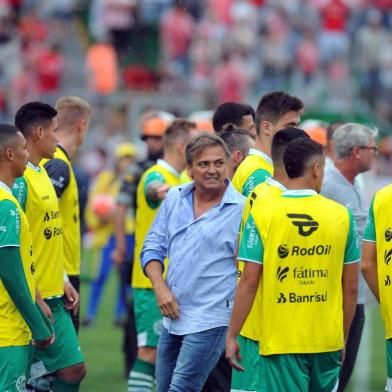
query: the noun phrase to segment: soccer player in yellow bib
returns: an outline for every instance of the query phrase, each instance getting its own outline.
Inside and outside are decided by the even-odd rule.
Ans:
[[[274,169],[274,175],[262,183],[256,186],[252,192],[252,197],[248,197],[245,204],[242,221],[244,225],[248,218],[251,210],[254,206],[258,205],[262,208],[267,208],[274,203],[274,200],[280,196],[282,192],[287,190],[288,177],[284,166],[283,157],[284,150],[291,141],[300,138],[304,138],[309,139],[309,137],[303,130],[296,128],[286,128],[277,132],[274,136],[272,141],[271,152]],[[252,352],[247,351],[244,356],[241,352],[241,365],[245,370],[238,374],[237,370],[233,373],[235,381],[239,379],[243,382],[246,382],[248,389],[256,391],[263,390],[264,381],[262,376],[263,372],[263,365],[259,353],[259,345],[256,347],[251,346]],[[255,298],[252,309],[242,330],[241,333],[251,337],[260,344],[261,304],[261,284],[259,290]],[[260,372],[254,372],[254,368],[259,368]],[[253,355],[246,355],[246,354],[253,353]],[[247,347],[241,346],[246,350]],[[232,389],[235,391],[239,389]]]
[[[355,309],[358,289],[359,251],[353,217],[347,208],[318,194],[322,183],[325,160],[321,145],[311,140],[302,138],[292,142],[287,146],[283,156],[286,170],[289,179],[287,191],[269,208],[263,208],[260,204],[253,206],[242,235],[238,258],[246,262],[242,278],[237,289],[231,322],[227,336],[226,354],[233,367],[242,369],[237,361],[240,357],[239,347],[235,340],[251,307],[261,278],[261,333],[260,352],[262,356],[264,382],[263,391],[275,392],[286,391],[295,392],[299,391],[330,392],[337,388],[341,355]]]
[[[365,229],[363,240],[362,261],[361,259],[363,275],[369,287],[380,304],[381,313],[384,323],[384,334],[386,341],[387,381],[385,391],[392,391],[392,306],[391,302],[392,272],[391,270],[392,240],[392,185],[388,185],[375,193],[370,207],[367,225]]]
[[[35,303],[35,255],[32,248],[30,229],[27,219],[17,200],[13,197],[11,189],[16,177],[23,175],[29,154],[26,148],[26,140],[16,127],[6,124],[0,124],[0,390],[14,392],[25,390],[26,378],[28,374],[32,349],[31,340],[38,346],[43,347],[53,342],[52,327],[50,322]]]
[[[48,161],[44,159],[41,163],[45,168],[51,180],[56,192],[59,202],[60,210],[62,218],[65,270],[73,287],[79,292],[80,280],[81,244],[81,239],[79,209],[79,194],[76,180],[71,161],[78,149],[83,143],[88,130],[91,110],[89,104],[84,100],[78,97],[72,96],[64,96],[57,101],[55,107],[57,111],[57,122],[58,126],[57,135],[59,141],[53,158]],[[77,332],[79,325],[79,306],[71,314],[72,320]]]
[[[161,203],[170,187],[180,184],[180,172],[186,167],[185,152],[186,146],[190,139],[197,134],[195,123],[182,119],[176,119],[168,127],[164,135],[164,154],[163,159],[158,159],[157,163],[143,174],[137,188],[137,203],[135,225],[135,246],[132,282],[134,297],[134,306],[138,345],[138,356],[129,374],[128,385],[128,392],[139,392],[141,384],[146,392],[154,390],[154,383],[156,349],[160,333],[162,329],[162,316],[159,310],[151,282],[143,273],[140,262],[140,256],[145,238]]]
[[[29,102],[22,106],[15,115],[15,124],[25,136],[30,157],[24,175],[16,180],[13,188],[13,192],[23,209],[30,223],[33,247],[36,257],[36,272],[37,288],[51,312],[56,339],[53,345],[45,349],[36,348],[34,353],[31,374],[33,380],[52,373],[55,377],[52,388],[53,392],[62,391],[78,391],[80,383],[86,373],[83,356],[76,333],[71,320],[70,312],[77,304],[77,294],[69,282],[64,282],[64,262],[63,229],[58,200],[50,179],[44,168],[38,165],[43,158],[51,158],[55,151],[57,143],[57,123],[56,119],[57,111],[49,105],[39,102]]]
[[[235,188],[245,196],[249,197],[253,197],[253,189],[260,184],[273,175],[273,166],[271,158],[271,146],[273,135],[281,129],[289,127],[294,127],[298,125],[300,121],[300,113],[303,108],[303,103],[298,98],[290,96],[284,92],[272,92],[263,96],[258,105],[256,113],[256,131],[257,131],[255,148],[251,148],[248,155],[241,163],[238,167],[233,177],[232,182]],[[259,317],[253,315],[256,310],[253,310],[240,335],[239,342],[241,349],[243,360],[256,364],[259,358],[258,353],[257,325],[254,325],[254,319]],[[232,391],[250,391],[254,390],[252,385],[254,381],[250,374],[246,372],[242,373],[237,372],[233,372],[232,381]],[[239,262],[239,275],[241,275],[243,268],[243,263]]]

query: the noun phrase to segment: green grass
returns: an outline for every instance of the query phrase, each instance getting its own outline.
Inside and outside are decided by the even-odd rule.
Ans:
[[[124,377],[124,371],[122,347],[122,329],[113,326],[113,311],[116,300],[115,291],[116,293],[117,275],[113,272],[105,288],[104,295],[97,319],[93,326],[86,328],[81,327],[80,332],[80,338],[81,346],[85,356],[87,371],[87,375],[81,385],[81,392],[121,392],[126,390],[126,381]],[[83,319],[88,299],[89,291],[89,284],[86,282],[82,284],[81,291],[82,304],[81,305],[81,319]]]
[[[126,390],[126,380],[123,376],[124,371],[122,347],[122,330],[113,326],[113,311],[115,303],[116,280],[117,276],[113,273],[107,285],[97,320],[91,328],[81,328],[80,333],[81,346],[85,355],[88,373],[81,387],[81,392],[121,392]],[[380,317],[378,305],[369,300],[366,310],[366,316],[365,331],[361,345],[357,362],[347,392],[374,392],[383,391],[386,382],[385,343],[382,322]],[[88,283],[83,283],[82,288],[82,317],[83,317],[88,299]],[[89,261],[89,272],[91,273],[94,263]]]

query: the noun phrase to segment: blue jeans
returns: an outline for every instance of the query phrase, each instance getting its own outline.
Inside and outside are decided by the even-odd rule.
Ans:
[[[218,327],[212,329],[196,333],[185,335],[176,335],[170,334],[166,328],[163,328],[158,345],[157,353],[156,370],[157,392],[200,392],[208,376],[217,363],[224,349],[227,327]]]

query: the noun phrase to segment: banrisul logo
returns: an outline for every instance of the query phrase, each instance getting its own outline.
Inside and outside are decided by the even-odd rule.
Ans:
[[[286,258],[289,254],[289,249],[287,245],[288,244],[283,244],[278,247],[278,256],[283,259],[284,258]]]
[[[390,227],[386,229],[385,234],[385,239],[388,243],[392,238],[392,230]]]
[[[284,293],[280,293],[277,299],[277,303],[280,304],[284,304],[288,302],[291,303],[312,303],[327,302],[328,300],[328,294],[326,290],[324,293],[314,292],[313,294],[303,295],[298,294],[293,292],[288,293],[288,295],[284,295]]]
[[[287,278],[289,270],[289,267],[283,267],[285,268],[279,267],[278,266],[277,273],[277,278],[280,282],[284,282],[282,281]]]
[[[307,237],[317,230],[319,225],[317,221],[314,220],[311,216],[306,214],[301,214],[291,213],[286,215],[288,216],[286,217],[290,218],[294,226],[298,227],[298,231],[301,236]]]
[[[278,304],[282,304],[287,302],[287,299],[283,293],[281,292],[278,298],[277,297],[277,302]]]

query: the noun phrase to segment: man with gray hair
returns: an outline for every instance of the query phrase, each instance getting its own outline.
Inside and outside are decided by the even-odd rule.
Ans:
[[[239,229],[245,198],[234,189],[227,177],[227,171],[230,152],[222,139],[215,135],[204,133],[191,140],[186,149],[187,171],[194,182],[173,188],[167,194],[145,239],[140,258],[144,272],[152,282],[160,311],[164,318],[163,329],[158,344],[156,368],[157,392],[179,391],[196,392],[201,390],[208,375],[214,367],[223,351],[226,334],[232,308],[237,277],[237,269],[235,259]],[[163,277],[164,260],[167,256],[168,262],[166,281]]]
[[[335,156],[332,164],[327,166],[325,170],[325,174],[321,190],[321,194],[338,202],[351,210],[355,220],[359,242],[362,242],[363,233],[366,225],[368,210],[368,205],[365,204],[361,188],[358,185],[356,178],[359,174],[368,171],[371,167],[378,152],[375,139],[378,132],[361,124],[351,123],[347,123],[338,127],[334,133],[332,139],[334,147]],[[365,283],[361,275],[360,279],[358,301],[355,315],[352,323],[346,344],[345,358],[341,369],[339,383],[338,391],[344,391],[352,372],[355,362],[360,342],[365,320],[364,308],[365,298]]]

